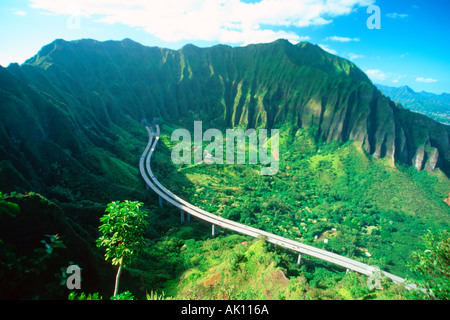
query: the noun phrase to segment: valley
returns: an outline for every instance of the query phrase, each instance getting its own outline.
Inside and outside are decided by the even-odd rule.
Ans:
[[[144,46],[131,40],[101,42],[84,38],[77,41],[54,40],[23,64],[0,68],[0,186],[4,229],[31,235],[23,240],[5,231],[0,233],[3,274],[9,274],[1,288],[8,288],[4,293],[20,297],[19,282],[29,260],[17,261],[17,256],[31,257],[46,234],[59,234],[68,251],[59,246],[60,258],[49,257],[48,280],[70,261],[80,264],[86,277],[85,288],[88,293],[100,292],[104,298],[110,298],[114,269],[104,263],[101,251],[95,247],[100,217],[110,201],[137,200],[144,202],[150,213],[150,226],[146,233],[147,249],[124,274],[123,287],[142,299],[155,290],[166,299],[413,299],[418,297],[393,283],[383,282],[384,290],[369,290],[364,277],[305,256],[299,268],[297,256],[261,239],[252,239],[223,229],[213,239],[210,225],[196,219],[180,224],[180,210],[171,206],[160,206],[156,194],[147,189],[139,171],[139,161],[148,139],[142,119],[159,118],[161,132],[158,150],[152,157],[152,169],[159,182],[176,195],[202,209],[230,220],[379,267],[383,270],[408,279],[423,279],[410,266],[414,252],[425,248],[421,238],[430,231],[436,233],[449,228],[450,207],[445,201],[450,191],[449,127],[399,106],[380,92],[356,65],[305,42],[294,45],[284,40],[235,48],[222,45],[206,48],[188,45],[179,50]],[[276,175],[262,175],[260,170],[268,164],[251,162],[248,145],[244,163],[198,163],[192,151],[189,161],[174,163],[171,156],[179,141],[172,141],[172,133],[179,128],[195,137],[195,121],[202,121],[203,129],[279,130],[279,158]],[[39,282],[22,293],[27,297],[56,297],[64,299],[68,296],[55,278],[51,288]],[[208,141],[201,141],[200,150],[208,150]],[[227,142],[219,147],[228,155]],[[189,150],[199,141],[186,143]]]

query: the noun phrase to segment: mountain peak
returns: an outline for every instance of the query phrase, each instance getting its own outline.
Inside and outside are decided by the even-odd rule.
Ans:
[[[410,93],[415,93],[415,91],[411,88],[409,86],[405,85],[406,86],[402,86],[397,89]]]
[[[179,50],[182,51],[195,51],[200,49],[201,48],[193,44],[189,43],[185,45]]]
[[[284,45],[288,45],[293,46],[293,44],[288,40],[283,38],[279,38],[281,39],[278,39],[272,42],[274,44]]]

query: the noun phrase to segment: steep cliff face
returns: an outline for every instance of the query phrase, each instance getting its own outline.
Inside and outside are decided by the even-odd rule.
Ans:
[[[60,164],[65,168],[69,162],[73,171],[89,172],[98,167],[116,168],[124,172],[122,178],[131,183],[138,183],[133,177],[133,160],[140,150],[139,143],[141,136],[140,120],[144,117],[158,117],[170,123],[183,124],[194,119],[203,121],[205,126],[220,128],[239,126],[251,128],[274,128],[286,123],[316,130],[318,138],[328,141],[358,141],[367,152],[378,158],[387,157],[415,166],[419,170],[440,168],[449,173],[449,128],[430,119],[403,109],[381,94],[362,71],[350,62],[330,54],[309,43],[293,45],[283,39],[272,43],[236,48],[221,45],[208,48],[198,48],[190,44],[177,51],[153,47],[146,47],[127,39],[122,41],[99,42],[92,40],[67,41],[57,40],[41,49],[38,54],[21,66],[13,65],[0,70],[1,125],[0,129],[3,166],[11,176],[28,175],[23,181],[30,183],[40,169],[51,179]],[[107,164],[111,155],[117,162]],[[49,170],[48,164],[55,164],[56,168]]]
[[[405,138],[400,141],[398,145],[400,147],[398,159],[405,163],[414,165],[419,170],[433,170],[439,167],[445,171],[448,175],[449,166],[448,159],[450,158],[449,151],[449,126],[439,124],[435,121],[425,116],[402,109],[395,109],[396,118]]]

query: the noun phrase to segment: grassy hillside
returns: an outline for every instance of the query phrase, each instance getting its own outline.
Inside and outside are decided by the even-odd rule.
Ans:
[[[190,300],[360,300],[365,299],[395,300],[414,299],[418,297],[388,279],[381,280],[382,290],[370,289],[367,284],[367,277],[327,267],[319,262],[312,262],[304,258],[300,268],[296,263],[298,257],[263,241],[233,234],[223,234],[215,238],[194,238],[190,225],[188,225],[180,227],[179,232],[152,242],[137,264],[127,269],[126,282],[123,286],[123,290],[130,290],[140,299],[146,299],[148,293],[155,293],[161,299]]]

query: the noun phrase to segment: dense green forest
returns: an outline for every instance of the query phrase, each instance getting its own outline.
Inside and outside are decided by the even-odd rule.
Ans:
[[[171,207],[163,209],[156,206],[150,208],[152,224],[147,230],[143,251],[132,265],[124,270],[119,299],[148,299],[152,300],[181,299],[208,299],[259,300],[263,299],[290,300],[325,300],[329,299],[344,300],[378,299],[385,300],[426,299],[420,292],[408,291],[386,278],[381,280],[381,289],[370,289],[366,277],[306,258],[299,267],[296,262],[297,257],[286,250],[267,243],[264,239],[254,239],[221,230],[219,237],[211,238],[209,225],[193,219],[190,223],[180,224],[174,217],[179,218]],[[93,254],[98,258],[96,267],[81,262],[83,273],[82,290],[68,290],[65,286],[68,276],[62,267],[73,262],[67,260],[83,261],[81,256],[68,250],[77,241],[71,238],[70,232],[60,227],[63,237],[46,235],[41,243],[27,248],[9,237],[6,241],[1,240],[0,253],[2,260],[2,299],[20,298],[31,299],[114,299],[112,292],[114,278],[113,271],[100,261],[100,252]],[[36,210],[38,206],[41,212],[55,211],[54,204],[36,194],[5,196],[0,204],[3,222],[11,223],[5,215],[13,220],[20,219],[21,208]],[[88,254],[86,247],[81,249],[83,256]],[[102,270],[97,275],[91,273],[96,269]],[[22,231],[23,227],[16,226],[15,231]]]

